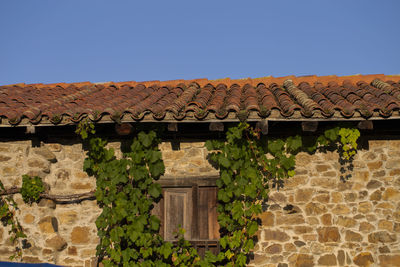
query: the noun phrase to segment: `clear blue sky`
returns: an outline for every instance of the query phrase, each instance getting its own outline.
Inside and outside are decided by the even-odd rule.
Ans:
[[[127,81],[165,80],[202,78],[215,79],[227,77],[234,78],[317,74],[315,75],[390,74],[400,74],[400,0],[286,0],[240,1],[204,0],[198,1],[70,0],[61,1],[51,0],[0,0],[0,85],[23,82],[27,83]]]

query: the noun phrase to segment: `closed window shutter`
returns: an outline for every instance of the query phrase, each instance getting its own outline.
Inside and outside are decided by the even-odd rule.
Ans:
[[[196,184],[189,187],[169,187],[163,188],[163,198],[153,210],[153,214],[157,215],[161,221],[160,233],[166,241],[176,241],[176,234],[180,226],[185,229],[185,239],[190,241],[194,247],[198,249],[200,255],[203,256],[206,250],[210,250],[217,254],[219,250],[218,244],[219,234],[219,227],[217,219],[217,187],[213,186],[198,187]]]

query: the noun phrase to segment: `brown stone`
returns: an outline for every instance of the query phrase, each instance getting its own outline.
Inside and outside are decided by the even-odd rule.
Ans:
[[[305,211],[307,215],[318,215],[326,212],[327,210],[326,206],[320,203],[317,203],[311,202],[307,204],[305,208]]]
[[[380,170],[382,171],[377,171],[372,174],[372,177],[377,178],[385,176],[386,173],[385,170]]]
[[[396,267],[400,266],[400,255],[381,255],[380,254],[379,259],[380,266],[391,267]]]
[[[311,198],[313,194],[314,190],[315,189],[309,188],[305,188],[307,189],[298,189],[296,192],[295,197],[295,201],[298,202],[306,202],[310,201]]]
[[[61,169],[57,170],[57,171],[55,175],[56,176],[58,180],[62,180],[65,181],[69,179],[70,177],[70,171],[65,169]]]
[[[346,233],[345,239],[346,241],[355,242],[361,242],[363,239],[362,235],[358,233],[354,232],[350,230],[347,230]]]
[[[35,158],[32,158],[28,159],[28,165],[29,167],[38,168],[45,173],[50,173],[50,162],[42,160]]]
[[[277,254],[282,252],[282,245],[278,244],[274,244],[266,248],[266,253],[271,254]]]
[[[308,180],[308,176],[302,175],[295,175],[295,176],[289,179],[285,180],[285,188],[289,189],[292,188],[297,188],[301,185],[302,185],[306,184]]]
[[[376,228],[373,225],[367,222],[361,222],[359,227],[359,231],[364,232],[370,232],[374,230]]]
[[[38,257],[28,256],[23,256],[22,261],[25,263],[40,263],[42,262]]]
[[[96,249],[85,249],[81,250],[80,254],[81,258],[86,258],[91,257],[96,255]]]
[[[331,189],[336,187],[338,182],[338,179],[334,178],[312,178],[311,181],[311,186],[318,186],[327,189]]]
[[[313,232],[313,228],[308,226],[295,226],[294,231],[296,234],[300,234],[309,233]]]
[[[389,202],[382,202],[378,204],[377,203],[376,208],[386,209],[393,210],[395,208],[394,205]]]
[[[2,162],[9,161],[11,158],[12,157],[1,155],[0,156],[0,162]]]
[[[39,227],[42,233],[48,233],[46,234],[54,233],[58,231],[58,223],[56,218],[51,216],[47,216],[40,219],[39,223]]]
[[[380,220],[378,223],[378,229],[382,230],[386,230],[391,231],[393,230],[393,223],[392,221],[384,220]]]
[[[400,161],[397,159],[393,160],[390,160],[386,161],[386,165],[385,166],[387,169],[391,169],[400,167]]]
[[[69,246],[67,251],[68,255],[77,255],[77,248],[74,246]]]
[[[367,182],[369,180],[369,176],[370,176],[368,171],[359,171],[355,172],[353,176],[355,181],[363,183]]]
[[[343,201],[343,197],[341,193],[339,192],[331,192],[331,199],[333,203],[339,203]]]
[[[288,243],[284,244],[284,250],[287,252],[293,252],[297,251],[296,246],[291,243]]]
[[[48,199],[46,199],[42,198],[39,202],[38,206],[40,207],[44,207],[54,209],[56,208],[56,204],[55,201]]]
[[[61,145],[56,143],[51,143],[53,144],[48,144],[46,145],[49,150],[53,152],[60,152],[62,150],[62,146]]]
[[[393,231],[396,232],[400,233],[400,223],[394,223]]]
[[[345,262],[345,254],[343,250],[339,250],[338,253],[337,259],[338,259],[339,266],[343,266]]]
[[[308,217],[306,218],[307,220],[307,224],[312,225],[318,225],[320,223],[318,219],[319,218],[313,217]]]
[[[53,163],[57,162],[57,159],[54,153],[53,154],[50,150],[45,147],[42,147],[34,149],[34,153],[42,157],[52,163]]]
[[[318,259],[318,263],[319,265],[330,266],[336,266],[337,264],[336,258],[334,254],[325,254],[327,255],[323,255]]]
[[[342,204],[338,204],[332,209],[332,213],[338,215],[342,215],[349,214],[351,211],[349,207],[347,206],[349,205]]]
[[[291,225],[305,223],[305,221],[303,216],[304,215],[295,213],[293,214],[289,214],[278,216],[276,218],[276,224],[279,225]]]
[[[367,161],[373,160],[377,157],[375,153],[371,151],[370,151],[366,153],[362,156],[363,161],[364,160],[369,160]]]
[[[290,238],[285,232],[277,231],[279,230],[274,231],[274,230],[267,229],[265,230],[264,231],[264,239],[268,241],[269,240],[274,240],[284,242],[284,241],[288,241]]]
[[[76,172],[75,172],[73,176],[79,180],[86,179],[89,177],[87,173],[86,172],[78,171]]]
[[[302,234],[302,239],[305,241],[316,241],[318,236],[317,234],[304,234],[303,236]]]
[[[353,262],[358,266],[366,267],[371,266],[374,262],[374,260],[370,252],[361,252],[353,258]]]
[[[25,222],[23,223],[29,224],[33,223],[35,218],[36,217],[31,214],[27,214],[26,216],[25,214],[23,221]]]
[[[348,202],[354,202],[357,198],[357,194],[352,192],[350,193],[346,193],[345,196],[345,201]]]
[[[321,175],[324,177],[335,177],[337,176],[337,172],[335,171],[326,171],[328,172],[323,172]]]
[[[301,247],[305,245],[306,243],[302,241],[297,240],[295,241],[294,242],[294,243],[297,247]]]
[[[275,193],[270,196],[269,195],[269,200],[275,203],[278,202],[279,204],[279,202],[283,203],[281,202],[285,202],[287,201],[286,197],[283,193],[277,192]]]
[[[3,228],[0,228],[0,243],[2,241],[3,237],[3,230],[4,232]]]
[[[321,219],[322,224],[328,226],[332,224],[332,215],[328,213],[329,214],[325,214],[320,217]]]
[[[328,193],[323,193],[325,194],[320,194],[314,197],[313,200],[314,201],[320,202],[323,203],[328,203],[330,199],[330,197]]]
[[[359,183],[354,183],[350,180],[346,181],[340,181],[337,188],[339,192],[340,191],[350,190],[358,185],[362,185]]]
[[[377,191],[374,191],[371,195],[369,199],[372,201],[380,201],[382,197],[382,194],[380,190],[375,190]]]
[[[269,261],[269,257],[266,256],[268,255],[260,254],[254,254],[254,259],[250,262],[253,264],[257,265],[257,266],[261,264],[262,265],[268,262]]]
[[[336,242],[340,241],[340,235],[337,227],[323,227],[317,229],[318,235],[319,239],[318,237],[319,242]]]
[[[56,217],[58,217],[61,224],[62,225],[66,224],[67,225],[75,223],[77,219],[77,212],[70,210],[71,211],[66,211],[61,213]]]
[[[316,169],[318,173],[324,172],[330,169],[331,167],[329,165],[323,164],[318,164],[320,165],[316,165]]]
[[[390,234],[386,231],[378,231],[380,232],[375,232],[368,235],[368,241],[371,243],[376,243],[380,242],[385,243],[392,243],[397,241],[397,239],[396,234]]]
[[[374,161],[376,162],[371,162],[367,163],[367,165],[370,171],[376,170],[381,168],[383,166],[383,162],[381,161]]]
[[[72,183],[71,186],[73,189],[93,189],[94,186],[90,183],[83,183],[77,182],[79,183]]]
[[[379,247],[379,252],[382,253],[390,253],[390,249],[386,246],[382,246],[384,247]]]
[[[299,267],[313,267],[314,265],[314,259],[312,255],[304,254],[294,254],[289,257],[289,262],[290,262],[292,266]]]
[[[400,175],[400,169],[394,169],[390,171],[389,175],[392,176],[396,176]]]
[[[11,146],[6,144],[2,144],[1,146],[0,144],[0,152],[2,153],[7,152],[11,152]]]
[[[90,229],[89,227],[81,227],[77,226],[79,227],[74,227],[71,233],[71,240],[73,244],[85,244],[89,243],[90,239],[89,237]]]
[[[377,180],[371,180],[367,185],[367,189],[374,189],[378,188],[382,186],[382,182],[381,182]]]
[[[396,201],[400,200],[400,192],[394,188],[387,188],[383,194],[383,200],[390,201]]]
[[[350,228],[355,226],[357,222],[356,220],[348,217],[340,216],[339,216],[336,222],[336,224],[338,224],[340,226],[346,227]]]
[[[2,171],[4,176],[12,176],[17,175],[17,169],[13,167],[7,166],[5,167],[4,167]]]
[[[366,213],[368,213],[372,211],[372,206],[371,202],[360,202],[358,207],[358,211],[365,214]]]
[[[67,242],[61,236],[57,235],[55,235],[55,236],[51,238],[46,240],[46,246],[50,247],[58,251],[60,251],[64,250],[67,246]]]
[[[45,255],[49,255],[53,253],[54,251],[50,249],[46,248],[42,250],[42,254]]]

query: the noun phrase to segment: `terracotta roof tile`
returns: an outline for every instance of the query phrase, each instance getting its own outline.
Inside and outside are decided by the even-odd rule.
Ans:
[[[234,80],[229,78],[211,81],[206,79],[165,81],[92,83],[88,82],[65,84],[67,83],[45,84],[19,84],[0,86],[0,115],[2,124],[20,125],[37,124],[64,124],[79,121],[86,117],[93,121],[103,120],[128,121],[173,121],[186,120],[190,121],[227,120],[236,120],[241,112],[253,120],[264,118],[275,119],[316,119],[321,120],[329,118],[338,119],[376,119],[390,117],[400,118],[400,75],[378,75],[359,75],[340,77],[335,76],[273,77]]]

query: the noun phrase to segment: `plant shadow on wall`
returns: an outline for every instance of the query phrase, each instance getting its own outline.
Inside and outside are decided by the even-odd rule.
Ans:
[[[295,175],[295,155],[303,150],[312,153],[316,151],[337,150],[340,156],[342,179],[349,179],[352,168],[352,161],[357,150],[357,140],[360,135],[358,129],[337,127],[327,130],[317,138],[294,136],[283,139],[278,138],[274,139],[261,135],[259,131],[247,123],[243,122],[228,129],[225,140],[208,140],[205,147],[210,151],[209,159],[220,172],[220,177],[217,181],[218,191],[218,219],[221,234],[220,243],[221,251],[216,255],[208,251],[202,259],[199,254],[184,237],[184,229],[179,230],[179,240],[174,243],[165,241],[159,234],[160,226],[160,219],[150,212],[163,196],[161,186],[155,182],[164,174],[165,167],[158,146],[161,141],[154,130],[140,131],[133,140],[129,150],[124,149],[122,158],[117,160],[113,149],[106,149],[106,141],[95,135],[94,125],[82,121],[77,129],[88,150],[83,169],[89,174],[97,178],[96,199],[103,211],[96,221],[100,242],[96,250],[100,261],[106,266],[244,266],[251,258],[251,253],[257,240],[257,234],[260,224],[258,217],[266,206],[269,189],[273,187],[282,188],[284,179]]]

